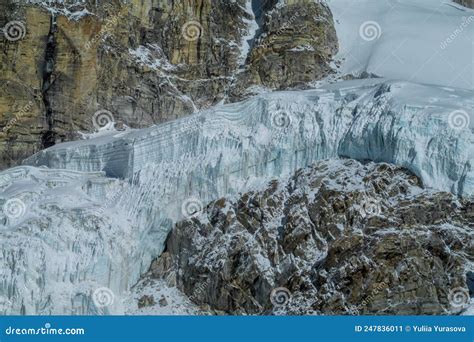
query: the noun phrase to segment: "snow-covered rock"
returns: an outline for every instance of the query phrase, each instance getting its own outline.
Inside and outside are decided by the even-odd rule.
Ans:
[[[459,314],[468,308],[474,287],[473,238],[474,201],[459,198],[451,194],[421,189],[419,179],[402,168],[382,163],[362,163],[352,160],[324,160],[297,171],[293,176],[272,181],[264,186],[231,198],[221,198],[208,204],[204,210],[192,218],[176,224],[167,241],[166,251],[154,263],[142,283],[163,278],[173,283],[199,306],[223,314],[290,314],[294,315],[389,314],[407,315],[420,314]]]
[[[34,4],[40,6],[55,16],[63,15],[70,20],[77,21],[89,15],[93,15],[93,13],[87,9],[87,4],[85,0],[71,0],[67,1],[59,0],[26,0],[25,3],[28,4]]]

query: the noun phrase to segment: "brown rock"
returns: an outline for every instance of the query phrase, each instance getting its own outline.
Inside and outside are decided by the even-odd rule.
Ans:
[[[138,302],[138,308],[148,307],[152,306],[156,304],[153,296],[151,295],[145,295],[141,297]],[[160,303],[161,305],[161,301],[160,299]]]
[[[114,119],[134,128],[142,127],[174,119],[212,105],[222,100],[232,101],[252,95],[251,86],[263,86],[278,89],[303,86],[308,82],[322,78],[330,71],[327,64],[338,48],[331,14],[327,6],[306,0],[292,1],[283,8],[276,7],[277,0],[264,1],[258,19],[261,27],[251,45],[249,56],[240,58],[243,39],[248,33],[246,21],[254,19],[246,12],[244,0],[224,1],[197,0],[180,2],[159,2],[136,0],[125,3],[119,1],[99,2],[90,0],[80,4],[52,4],[59,12],[66,9],[70,12],[86,9],[94,14],[76,18],[63,15],[53,16],[43,5],[4,0],[0,4],[0,27],[11,21],[22,21],[26,30],[24,38],[16,41],[0,40],[0,72],[3,86],[0,90],[0,169],[14,164],[39,150],[60,142],[78,139],[78,131],[86,132],[95,130],[94,114],[101,109],[110,111]],[[279,26],[289,22],[287,29],[281,31]],[[320,17],[322,21],[315,21],[313,17]],[[300,47],[312,45],[310,50]]]

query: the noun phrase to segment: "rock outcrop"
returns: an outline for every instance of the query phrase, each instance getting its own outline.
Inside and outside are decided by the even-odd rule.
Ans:
[[[300,171],[287,180],[273,181],[258,191],[252,191],[233,199],[222,198],[209,204],[202,212],[176,225],[168,239],[166,252],[151,265],[150,277],[168,279],[200,306],[215,313],[234,314],[439,314],[459,313],[468,305],[474,289],[469,289],[467,283],[472,285],[474,252],[473,240],[474,204],[471,200],[460,200],[449,193],[423,191],[418,179],[403,169],[385,164],[364,164],[351,160],[323,161]]]
[[[320,79],[330,72],[329,61],[337,49],[337,41],[331,13],[325,4],[307,0],[289,1],[283,4],[275,0],[259,1],[196,0],[183,2],[165,1],[85,1],[43,2],[34,0],[23,2],[1,0],[0,27],[4,27],[4,34],[0,41],[0,73],[2,77],[0,91],[0,168],[11,166],[37,151],[63,141],[78,139],[77,131],[92,131],[105,123],[97,119],[97,111],[108,111],[107,121],[123,122],[131,127],[143,127],[177,118],[222,101],[229,102],[252,95],[262,87],[273,89],[304,87],[307,82]]]

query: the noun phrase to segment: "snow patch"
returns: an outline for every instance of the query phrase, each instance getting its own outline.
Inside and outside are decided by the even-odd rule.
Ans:
[[[356,1],[350,0],[327,0],[335,20],[337,35],[339,40],[340,50],[336,57],[342,63],[340,72],[341,76],[350,75],[373,74],[388,78],[468,89],[474,89],[474,59],[470,48],[474,34],[474,23],[463,25],[474,13],[472,10],[462,11],[452,6],[454,2],[442,0],[407,0],[387,1],[365,0]],[[458,31],[460,33],[445,47],[443,42]]]
[[[135,61],[140,64],[144,65],[152,69],[156,70],[160,69],[164,70],[169,71],[176,69],[176,66],[172,65],[168,60],[159,46],[155,44],[150,44],[146,47],[141,45],[136,49],[129,49],[129,54],[134,57]]]
[[[251,19],[243,18],[244,23],[246,27],[247,34],[242,37],[240,52],[238,59],[240,65],[244,65],[249,53],[251,48],[250,43],[255,37],[257,31],[258,31],[259,27],[256,21],[254,13],[252,7],[252,0],[246,0],[245,7],[245,11]]]

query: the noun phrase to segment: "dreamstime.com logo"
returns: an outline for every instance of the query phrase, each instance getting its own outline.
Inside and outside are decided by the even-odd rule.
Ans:
[[[274,289],[273,289],[270,295],[270,300],[273,305],[275,308],[279,308],[283,307],[288,304],[291,299],[291,293],[287,288],[283,287],[279,287]]]
[[[36,328],[17,328],[10,326],[5,329],[5,334],[8,335],[85,335],[85,329],[81,328],[52,328],[50,323],[45,323],[44,327]]]
[[[100,129],[115,121],[113,113],[107,110],[100,110],[96,112],[95,112],[92,119],[93,125],[98,131]]]
[[[15,219],[19,218],[25,214],[26,210],[26,205],[21,199],[17,198],[14,198],[7,200],[3,206],[3,214],[10,219]]]
[[[26,105],[21,108],[14,116],[14,118],[10,120],[7,124],[2,130],[3,134],[4,133],[8,132],[13,126],[17,124],[21,117],[25,116],[30,113],[33,108],[34,104],[34,102],[33,101],[29,101]],[[40,95],[39,100],[43,99]]]
[[[181,209],[183,217],[189,218],[193,217],[197,215],[201,212],[202,212],[204,207],[202,201],[196,198],[192,197],[187,199],[182,203],[182,205]]]
[[[362,39],[366,41],[372,41],[376,40],[380,38],[382,34],[382,30],[380,24],[374,21],[367,21],[363,23],[362,23],[359,29],[359,34]]]
[[[6,175],[0,175],[0,187],[7,185],[12,181],[12,177],[8,174],[4,174]]]
[[[2,296],[0,296],[0,314],[6,314],[10,310],[12,306],[12,302],[6,297]]]
[[[471,16],[467,17],[463,17],[462,19],[462,23],[440,44],[440,49],[445,50],[448,46],[449,45],[457,39],[457,37],[461,35],[468,26],[474,22],[474,16]]]
[[[363,202],[361,206],[361,213],[363,217],[367,217],[368,218],[380,215],[382,211],[382,208],[379,202],[372,198],[366,197],[363,201]]]
[[[100,31],[94,36],[85,44],[85,48],[88,50],[90,49],[102,39],[104,38],[112,32],[118,24],[120,19],[126,16],[129,12],[127,7],[123,7],[116,15],[110,18],[106,19],[105,23]]]
[[[287,22],[283,23],[275,33],[275,34],[271,35],[268,41],[265,41],[258,45],[257,48],[264,48],[266,49],[270,47],[278,37],[285,33],[285,31],[291,28],[296,20],[303,14],[299,12],[298,12],[291,17],[290,18]]]
[[[195,41],[202,37],[203,33],[203,28],[201,24],[197,21],[192,20],[185,23],[182,27],[182,36],[188,41]]]
[[[114,303],[115,297],[114,293],[109,288],[105,287],[102,287],[97,289],[93,292],[92,297],[94,303],[96,307],[101,308],[107,307],[110,306]]]
[[[210,284],[210,278],[209,278],[203,283],[202,283],[196,287],[193,291],[192,295],[188,298],[192,301],[195,302],[197,298],[198,298],[204,295],[206,291]]]
[[[26,34],[26,30],[25,26],[22,22],[18,21],[9,21],[2,29],[2,31],[5,38],[9,41],[14,42],[20,40],[24,38]]]
[[[451,128],[455,130],[461,130],[469,127],[470,123],[470,119],[469,115],[466,111],[462,110],[456,110],[452,112],[451,112],[448,117],[448,123]]]
[[[353,315],[359,315],[363,308],[373,301],[376,296],[381,292],[387,288],[388,288],[388,284],[384,282],[382,282],[375,287],[368,296],[363,299],[359,304],[360,305],[353,305],[349,306],[347,310],[348,314]]]
[[[292,123],[292,119],[290,115],[287,112],[279,110],[273,114],[271,118],[271,122],[272,126],[278,129],[284,129],[289,127]]]
[[[457,287],[450,290],[448,295],[448,299],[451,306],[455,308],[464,308],[468,306],[470,302],[470,298],[469,291],[466,289],[461,287]]]

